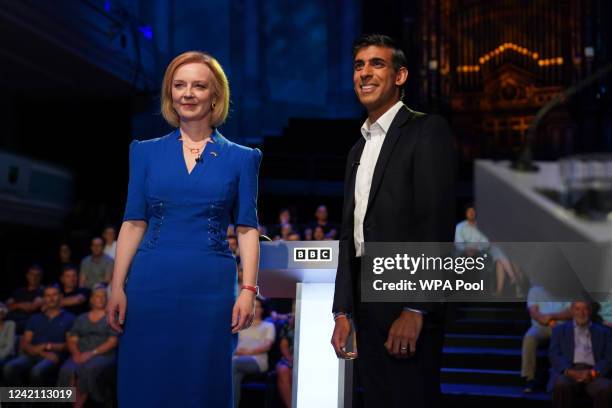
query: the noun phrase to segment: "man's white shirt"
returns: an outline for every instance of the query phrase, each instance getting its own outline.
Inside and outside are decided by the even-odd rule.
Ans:
[[[363,225],[369,198],[373,175],[376,165],[384,140],[392,122],[399,111],[404,105],[400,100],[388,110],[371,125],[369,119],[365,121],[361,128],[362,135],[366,141],[359,162],[356,175],[355,188],[354,231],[354,237],[356,256],[361,257],[363,253],[364,238]]]

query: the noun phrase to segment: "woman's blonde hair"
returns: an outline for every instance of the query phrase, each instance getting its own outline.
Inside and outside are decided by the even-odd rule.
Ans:
[[[213,74],[212,88],[213,90],[215,105],[211,115],[211,127],[217,127],[224,123],[228,116],[230,95],[229,84],[227,77],[218,61],[209,54],[199,51],[188,51],[174,58],[167,68],[165,72],[162,84],[161,103],[161,113],[165,120],[173,127],[178,127],[180,122],[179,116],[173,107],[172,94],[172,80],[177,69],[181,66],[188,63],[202,63],[208,66]]]

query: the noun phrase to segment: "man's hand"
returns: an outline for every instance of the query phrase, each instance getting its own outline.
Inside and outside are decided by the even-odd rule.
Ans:
[[[35,345],[31,345],[30,347],[31,355],[35,356],[39,356],[44,357],[45,352],[46,350],[45,349],[46,343],[42,343],[42,344]]]
[[[335,325],[331,341],[331,343],[338,358],[345,359],[349,358],[345,349],[347,340],[351,333],[351,324],[346,316],[341,316],[335,319]]]
[[[576,375],[576,381],[582,383],[588,383],[592,380],[590,372],[590,370],[576,370],[577,374]]]
[[[567,369],[566,374],[566,376],[574,380],[579,383],[586,383],[590,382],[592,378],[591,377],[590,372],[589,370]]]
[[[86,362],[92,358],[93,357],[93,353],[92,351],[89,351],[81,353],[81,364]]]
[[[422,328],[423,322],[423,318],[421,313],[410,311],[403,311],[390,327],[388,338],[385,343],[385,347],[392,356],[399,358],[407,358],[414,354],[416,350],[416,344]]]
[[[56,353],[50,352],[42,352],[41,355],[44,359],[57,363],[59,362],[59,357]]]

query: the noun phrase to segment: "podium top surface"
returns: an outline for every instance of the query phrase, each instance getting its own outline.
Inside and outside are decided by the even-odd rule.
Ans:
[[[338,241],[272,241],[270,242],[261,242],[260,248],[260,266],[258,280],[262,295],[268,297],[274,297],[291,298],[295,297],[295,291],[296,283],[335,283],[338,254]]]

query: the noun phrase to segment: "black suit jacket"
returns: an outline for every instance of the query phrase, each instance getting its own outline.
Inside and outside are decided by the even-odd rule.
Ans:
[[[365,242],[452,242],[454,230],[455,172],[455,151],[450,130],[445,119],[437,115],[427,115],[413,111],[404,106],[398,111],[385,137],[375,168],[363,226]],[[345,176],[343,215],[339,241],[339,258],[335,286],[333,312],[356,313],[355,307],[359,297],[359,272],[356,267],[354,238],[355,178],[365,141],[361,136],[348,154]],[[395,306],[416,308],[432,315],[440,309],[440,305],[433,303],[407,303]]]

